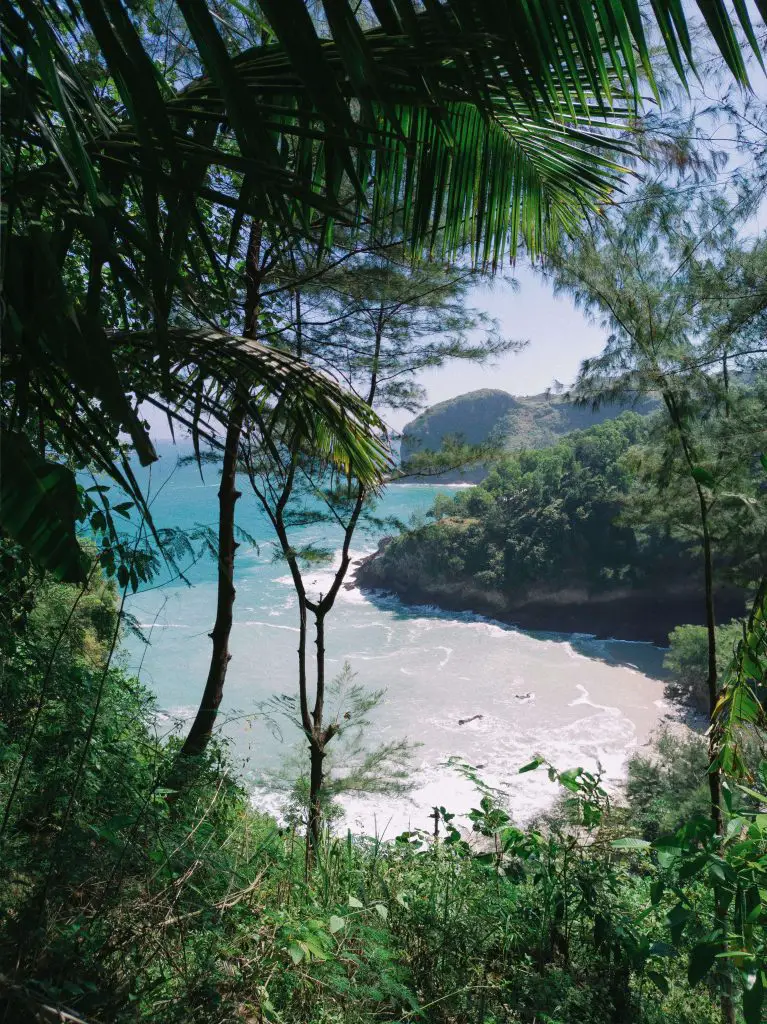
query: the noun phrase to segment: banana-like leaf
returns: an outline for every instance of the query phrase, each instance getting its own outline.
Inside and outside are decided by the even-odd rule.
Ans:
[[[303,449],[327,460],[368,487],[375,487],[392,463],[384,437],[385,425],[365,402],[342,389],[335,381],[291,354],[267,346],[256,341],[211,328],[170,328],[167,333],[170,358],[170,391],[164,389],[156,335],[152,332],[132,332],[113,336],[119,357],[131,363],[134,376],[138,367],[147,390],[145,399],[185,422],[184,410],[196,410],[185,421],[191,430],[203,430],[205,439],[214,444],[221,443],[222,433],[216,433],[216,425],[224,426],[232,400],[237,397],[246,404],[252,416],[299,449]]]
[[[0,435],[0,526],[16,543],[25,548],[34,562],[54,575],[57,579],[68,582],[83,582],[85,578],[84,562],[75,532],[75,522],[80,510],[76,483],[73,473],[63,465],[48,461],[35,450],[25,435],[4,430]]]
[[[743,634],[723,679],[716,706],[712,715],[711,734],[715,757],[709,770],[719,768],[726,774],[737,779],[749,779],[749,771],[743,748],[744,727],[764,731],[767,727],[767,710],[761,701],[767,676],[767,575],[760,582],[748,620],[744,625]]]

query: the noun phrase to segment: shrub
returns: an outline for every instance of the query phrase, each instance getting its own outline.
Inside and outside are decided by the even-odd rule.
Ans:
[[[694,707],[707,715],[710,709],[707,684],[708,672],[708,634],[705,626],[689,625],[679,625],[669,634],[669,649],[664,658],[664,667],[669,673],[668,691],[671,697],[691,702]],[[720,679],[732,660],[735,647],[742,636],[742,623],[734,620],[717,628],[717,669]]]

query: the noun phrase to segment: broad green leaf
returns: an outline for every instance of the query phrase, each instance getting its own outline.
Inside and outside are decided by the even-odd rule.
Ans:
[[[344,928],[346,923],[344,918],[336,915],[332,915],[329,920],[329,930],[331,934],[335,934]]]
[[[626,837],[621,839],[615,840],[611,844],[612,848],[622,850],[647,850],[651,848],[651,842],[635,837]]]
[[[348,898],[348,905],[353,908],[358,909],[364,909],[364,904],[357,898],[351,895]]]
[[[299,944],[294,943],[289,946],[288,951],[291,959],[296,966],[304,959],[304,950]]]
[[[580,792],[581,788],[579,780],[582,770],[579,766],[578,768],[569,769],[559,774],[558,779],[559,783],[572,792]]]
[[[755,971],[752,976],[753,980],[751,984],[744,984],[743,999],[743,1012],[746,1024],[762,1024],[762,1010],[765,999],[765,987],[762,971]]]
[[[700,943],[692,949],[689,957],[688,966],[688,981],[691,986],[698,984],[709,972],[716,959],[718,948],[715,944],[709,943]]]
[[[62,581],[80,583],[86,581],[85,560],[76,538],[75,525],[81,511],[74,474],[63,465],[47,461],[34,449],[25,435],[2,430],[0,434],[0,524],[13,540],[26,549],[35,563]]]
[[[647,970],[647,976],[655,986],[660,991],[665,995],[667,995],[669,991],[669,985],[667,977],[654,970]]]
[[[703,466],[694,466],[692,469],[692,475],[694,480],[698,483],[709,488],[715,487],[715,480],[711,472]]]
[[[670,910],[667,917],[673,943],[678,946],[684,929],[689,920],[694,917],[694,913],[679,902],[675,907]]]

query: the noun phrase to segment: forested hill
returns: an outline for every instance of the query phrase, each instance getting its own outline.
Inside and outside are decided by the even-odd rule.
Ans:
[[[511,450],[543,448],[554,444],[563,436],[574,430],[584,429],[616,417],[626,410],[625,406],[607,404],[596,410],[575,404],[565,398],[544,393],[530,396],[513,396],[499,389],[481,389],[463,394],[431,406],[404,427],[402,435],[401,452],[402,463],[420,452],[439,450],[446,437],[457,437],[471,445],[490,442]],[[632,409],[639,414],[646,414],[659,407],[653,399],[645,399]],[[477,481],[487,475],[487,469],[473,469],[462,475],[462,479]]]
[[[618,418],[569,435],[548,448],[510,453],[491,471],[484,482],[453,497],[438,496],[429,516],[433,521],[386,542],[379,553],[359,568],[357,579],[362,586],[391,590],[407,601],[481,613],[507,619],[525,628],[583,632],[664,643],[668,632],[681,622],[703,622],[701,575],[693,539],[682,540],[670,521],[648,530],[633,511],[643,489],[632,473],[629,455],[649,439],[651,420],[627,411]],[[722,585],[717,597],[721,616],[742,615],[744,599],[736,587]]]

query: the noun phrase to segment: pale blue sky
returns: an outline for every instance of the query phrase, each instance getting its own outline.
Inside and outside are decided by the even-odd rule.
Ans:
[[[605,331],[585,318],[568,297],[555,297],[551,287],[523,258],[515,269],[513,275],[519,287],[515,290],[498,281],[475,289],[469,300],[471,305],[498,319],[503,336],[528,342],[527,348],[484,366],[455,361],[439,369],[423,372],[416,380],[426,388],[428,405],[480,388],[498,388],[515,395],[537,394],[547,389],[556,379],[567,387],[573,383],[582,360],[600,353],[606,340]],[[721,148],[730,150],[731,163],[723,173],[723,182],[734,167],[745,162],[732,145],[733,127],[727,123],[711,129]],[[151,425],[153,437],[158,440],[171,437],[166,418],[149,408],[146,412]],[[767,99],[767,77],[751,63],[752,84],[758,97]],[[391,428],[400,429],[413,417],[407,411],[391,412],[383,410],[384,417]],[[751,231],[767,230],[767,209],[763,208],[749,225]],[[693,85],[693,97],[697,106],[706,105],[706,93]],[[712,79],[706,83],[715,94],[720,84]]]
[[[498,388],[515,395],[538,394],[558,380],[567,386],[573,382],[581,361],[600,352],[605,342],[605,332],[585,318],[567,297],[555,297],[550,286],[530,267],[520,264],[513,273],[519,287],[514,290],[500,282],[476,288],[470,300],[472,305],[498,319],[503,335],[516,340],[525,340],[529,343],[521,352],[508,354],[493,364],[478,365],[455,361],[441,368],[422,373],[417,380],[427,389],[428,405],[480,388]],[[406,411],[387,416],[387,422],[399,429],[412,417]]]
[[[557,379],[567,386],[572,383],[582,359],[600,353],[604,342],[604,332],[586,320],[567,298],[554,297],[551,287],[529,266],[520,263],[513,274],[519,286],[516,290],[499,281],[477,287],[470,298],[470,304],[496,318],[505,337],[530,342],[521,352],[508,354],[493,364],[479,365],[455,361],[435,370],[425,371],[417,379],[427,390],[427,403],[432,404],[479,388],[498,388],[517,395],[541,393]],[[151,425],[153,438],[159,440],[171,438],[166,418],[154,409],[145,407],[144,411]],[[413,417],[406,411],[384,412],[386,423],[398,430]]]

